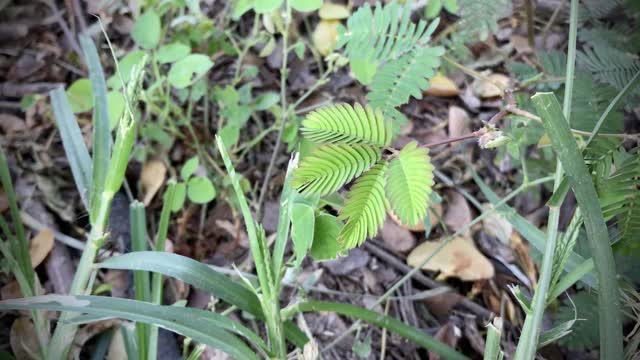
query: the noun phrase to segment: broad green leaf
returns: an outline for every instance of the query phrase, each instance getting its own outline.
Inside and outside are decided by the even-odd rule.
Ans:
[[[292,8],[298,11],[305,12],[313,11],[318,9],[322,6],[323,0],[290,0],[289,4],[290,4]]]
[[[82,78],[75,81],[67,90],[67,95],[73,112],[78,113],[87,112],[93,108],[93,94],[91,84],[89,79],[85,78]]]
[[[207,73],[213,65],[213,63],[208,56],[201,54],[191,54],[173,64],[172,65],[168,75],[168,80],[171,85],[178,89],[182,89],[192,84]]]
[[[173,201],[171,209],[174,213],[175,212],[179,210],[183,207],[186,197],[187,189],[186,183],[182,182],[177,182],[176,185]]]
[[[432,19],[438,16],[439,15],[443,5],[442,0],[429,0],[426,7],[425,8],[425,17],[428,19]]]
[[[291,209],[290,215],[292,227],[291,236],[293,244],[293,248],[295,256],[294,265],[296,267],[300,266],[311,246],[313,241],[315,217],[314,208],[304,203],[293,203]]]
[[[244,14],[253,8],[254,5],[256,0],[234,0],[233,8],[232,17],[233,20],[237,20]]]
[[[258,96],[255,101],[254,109],[258,111],[262,111],[267,110],[273,106],[279,103],[280,97],[278,93],[274,92],[267,92]]]
[[[281,7],[282,4],[284,0],[256,0],[254,4],[254,10],[258,13],[266,13],[271,12]]]
[[[409,143],[399,152],[397,156],[390,161],[387,172],[386,193],[393,211],[405,225],[415,226],[421,222],[427,216],[428,210],[428,202],[433,184],[433,167],[430,162],[427,148],[417,146],[417,143],[414,141]]]
[[[318,261],[335,259],[338,255],[341,249],[338,239],[339,233],[342,228],[342,223],[338,221],[337,217],[329,214],[319,214],[315,219],[313,243],[311,248],[310,253],[314,260]]]
[[[215,198],[216,194],[216,190],[210,180],[206,177],[201,176],[197,176],[189,179],[187,186],[187,195],[192,202],[200,204],[204,204],[209,202]]]
[[[166,63],[170,63],[178,61],[190,54],[191,50],[190,46],[184,44],[179,42],[175,42],[173,43],[164,45],[159,48],[156,55],[158,62],[162,64]]]
[[[6,310],[19,309],[43,309],[57,311],[67,311],[102,316],[111,316],[144,323],[156,324],[178,333],[222,350],[232,356],[243,359],[258,359],[254,352],[242,341],[231,333],[236,333],[260,344],[261,340],[257,335],[242,325],[228,318],[210,311],[188,308],[155,305],[139,301],[112,297],[90,296],[77,296],[46,295],[5,301],[0,302],[0,309]]]
[[[137,19],[131,31],[131,36],[138,45],[145,49],[153,49],[158,45],[161,35],[161,23],[159,15],[153,10],[148,10]]]
[[[144,56],[145,56],[145,52],[141,50],[137,50],[127,53],[123,58],[119,60],[119,69],[122,76],[122,80],[126,85],[131,78],[131,72],[134,66],[140,63]],[[122,87],[122,83],[119,76],[117,72],[107,80],[107,84],[110,88],[114,90],[118,90]]]
[[[219,131],[219,135],[226,147],[232,147],[236,144],[239,139],[240,129],[238,126],[232,125],[225,126]]]
[[[255,294],[248,289],[213,270],[204,264],[184,256],[161,252],[147,251],[126,254],[110,258],[96,265],[101,268],[127,270],[138,270],[161,273],[166,276],[172,277],[187,283],[197,288],[207,291],[216,297],[254,315],[260,319],[264,318],[260,304]],[[301,348],[308,340],[305,335],[290,322],[286,322],[284,327],[287,338]]]
[[[193,157],[186,161],[181,169],[180,174],[181,178],[185,181],[187,181],[196,170],[198,168],[199,162],[198,158],[197,156],[193,156]]]
[[[126,104],[124,97],[120,91],[111,91],[107,93],[107,100],[109,115],[109,127],[111,130],[115,129],[119,121],[125,110]]]
[[[453,14],[455,14],[457,13],[459,8],[458,1],[456,0],[442,0],[442,3],[445,9],[449,12]]]
[[[304,58],[305,52],[305,45],[303,41],[299,40],[294,45],[294,51],[297,57],[301,60],[305,59]]]

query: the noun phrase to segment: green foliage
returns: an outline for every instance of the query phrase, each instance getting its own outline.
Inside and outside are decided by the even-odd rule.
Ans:
[[[182,59],[191,53],[191,49],[190,46],[177,42],[164,45],[159,48],[156,54],[157,61],[161,64],[168,63],[172,63],[178,61]]]
[[[610,85],[619,90],[623,88],[640,69],[640,61],[622,51],[608,47],[603,47],[599,46],[594,48],[586,47],[580,52],[578,52],[577,56],[579,63],[592,73],[595,78],[600,82]]]
[[[187,195],[190,200],[195,203],[200,204],[204,204],[209,202],[213,200],[216,195],[216,191],[210,179],[206,177],[202,176],[197,176],[189,179],[187,186]]]
[[[593,130],[601,115],[618,92],[617,90],[608,85],[598,84],[590,73],[582,71],[578,71],[576,75],[573,96],[572,114],[570,119],[571,127],[575,129],[591,132]],[[623,117],[621,105],[617,105],[608,116],[606,120],[603,124],[600,131],[604,133],[620,133],[623,129]]]
[[[208,56],[201,54],[191,54],[172,64],[171,68],[168,74],[168,80],[171,85],[178,89],[182,89],[193,84],[207,72],[213,65],[213,63]]]
[[[335,216],[324,213],[315,217],[314,232],[314,237],[310,253],[314,260],[318,261],[335,259],[341,248],[338,238],[343,225]]]
[[[344,104],[335,106],[322,108],[309,114],[302,123],[302,134],[309,140],[316,143],[345,144],[355,144],[370,145],[382,147],[389,145],[391,138],[391,133],[388,128],[380,111],[374,111],[369,105],[366,109],[357,103],[354,108],[349,105]],[[343,121],[348,118],[350,121]]]
[[[73,82],[73,83],[66,91],[69,102],[74,113],[81,113],[89,111],[93,108],[93,94],[91,84],[89,79],[85,78],[81,78]]]
[[[340,220],[347,220],[339,236],[339,240],[344,249],[349,249],[361,245],[367,238],[374,237],[385,220],[386,210],[389,206],[388,201],[385,195],[385,175],[387,168],[387,164],[383,161],[370,169],[357,180],[347,195],[347,199],[339,217]]]
[[[433,182],[433,167],[430,162],[427,148],[421,147],[415,142],[410,142],[399,152],[397,157],[390,161],[387,173],[386,190],[390,205],[394,212],[402,221],[410,226],[414,226],[418,224],[425,218],[428,208],[424,205],[428,202]]]
[[[449,12],[455,14],[458,12],[459,6],[457,0],[430,0],[425,8],[425,15],[428,19],[432,19],[438,16],[443,8]]]
[[[161,31],[161,21],[159,15],[153,10],[149,10],[137,19],[131,31],[131,36],[138,45],[145,49],[152,49],[156,47],[160,41]]]
[[[482,41],[486,40],[489,34],[494,33],[498,30],[498,20],[503,17],[510,15],[512,10],[512,2],[508,0],[459,0],[459,17],[460,15],[459,25],[460,33],[469,38]]]
[[[587,292],[581,292],[571,297],[571,301],[567,301],[561,306],[556,315],[556,322],[565,322],[577,319],[568,335],[559,340],[559,343],[567,347],[572,350],[584,350],[592,348],[597,344],[599,336],[598,315],[597,317],[598,310],[597,299]]]
[[[294,176],[293,182],[293,186],[304,194],[309,194],[326,195],[336,191],[344,185],[360,175],[376,163],[381,157],[379,150],[371,146],[365,145],[331,144],[326,144],[319,147],[309,156],[304,158]]]
[[[323,1],[321,0],[290,0],[289,2],[291,7],[296,10],[299,11],[303,12],[307,12],[319,9],[322,5]]]
[[[384,6],[377,4],[374,11],[367,3],[347,19],[347,28],[340,27],[337,48],[345,46],[345,53],[348,58],[352,71],[361,83],[370,85],[371,91],[367,97],[370,104],[381,111],[384,116],[402,121],[405,117],[395,108],[408,102],[410,97],[422,98],[422,92],[429,87],[429,80],[435,73],[440,64],[439,58],[445,52],[443,47],[428,47],[431,36],[438,24],[437,20],[428,25],[424,20],[415,24],[410,21],[410,6],[401,7],[396,1]]]

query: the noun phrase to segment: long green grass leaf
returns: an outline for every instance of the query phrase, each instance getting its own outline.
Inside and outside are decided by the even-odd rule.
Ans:
[[[240,309],[252,314],[260,319],[264,319],[264,315],[257,297],[253,292],[210,268],[206,265],[190,258],[174,254],[150,251],[125,254],[110,258],[103,262],[95,265],[101,268],[127,270],[139,270],[160,273],[167,276],[176,278],[193,286],[207,291],[216,297],[236,306]],[[302,331],[290,322],[286,322],[284,328],[286,337],[298,347],[302,347],[308,340]]]
[[[134,201],[130,206],[130,220],[132,244],[132,249],[134,252],[147,250],[146,218],[144,205],[138,201]],[[135,299],[141,301],[151,301],[149,273],[145,271],[134,271],[134,283]],[[149,331],[149,325],[142,323],[136,323],[136,327],[137,341],[139,353],[139,359],[143,360],[147,358],[147,353],[148,347],[147,342]]]
[[[231,333],[239,334],[251,341],[262,341],[255,333],[238,323],[226,317],[208,311],[174,306],[162,306],[134,300],[99,296],[76,296],[47,295],[34,297],[4,301],[0,302],[0,310],[29,310],[38,309],[58,311],[64,311],[116,317],[134,321],[155,324],[219,349],[238,359],[258,359],[254,352],[241,340]]]
[[[619,295],[616,277],[615,263],[612,252],[607,228],[598,199],[597,193],[589,172],[557,100],[552,93],[541,93],[533,96],[532,101],[538,113],[543,120],[543,124],[551,140],[552,145],[566,173],[583,216],[591,251],[593,257],[598,278],[599,290],[600,350],[602,359],[623,359],[622,336],[622,326],[620,314]]]
[[[110,129],[107,99],[107,90],[103,70],[96,47],[91,38],[85,34],[79,34],[79,40],[89,72],[89,76],[93,97],[93,114],[92,123],[93,127],[92,164],[92,184],[90,198],[90,205],[91,207],[90,216],[95,218],[95,205],[104,188],[105,177],[109,166],[109,160],[112,140]]]
[[[63,88],[59,87],[49,92],[55,121],[61,137],[66,156],[72,172],[77,189],[80,194],[86,209],[89,210],[89,199],[92,180],[92,165],[90,156],[79,127],[66,94]]]

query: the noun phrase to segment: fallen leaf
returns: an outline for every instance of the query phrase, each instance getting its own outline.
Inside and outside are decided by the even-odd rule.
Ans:
[[[450,106],[448,114],[448,129],[450,137],[458,137],[462,135],[466,134],[470,132],[470,118],[465,110],[457,106]],[[452,142],[451,146],[458,146],[457,144],[455,145]]]
[[[518,54],[531,53],[532,51],[527,38],[523,36],[519,35],[512,35],[510,41],[513,46]]]
[[[395,221],[386,218],[380,233],[382,238],[387,246],[392,250],[398,252],[405,252],[410,250],[415,247],[416,240],[412,233],[407,229],[398,225]]]
[[[450,97],[460,95],[461,91],[457,85],[450,79],[439,72],[429,81],[429,88],[425,92],[425,94],[433,96],[444,97]]]
[[[508,245],[510,241],[511,234],[513,230],[513,227],[509,221],[502,215],[494,211],[489,215],[483,219],[483,228],[485,233],[498,239],[502,242],[502,244]],[[492,205],[487,203],[488,204],[483,204],[483,208],[488,211],[488,210],[492,209]]]
[[[316,27],[313,33],[312,37],[313,43],[316,48],[321,55],[326,56],[330,54],[335,48],[337,41],[339,21],[335,20],[321,20]]]
[[[25,317],[19,317],[13,323],[10,332],[10,341],[11,349],[16,359],[20,360],[37,359],[33,355],[38,353],[39,345],[37,340],[35,327],[29,318]]]
[[[471,211],[465,198],[460,193],[451,190],[448,194],[448,198],[447,209],[444,216],[444,223],[454,231],[459,231],[469,223],[472,221]],[[466,230],[463,235],[469,236],[470,234],[469,230]]]
[[[398,217],[390,210],[388,210],[388,215],[395,223],[401,227],[414,232],[424,232],[425,230],[424,223],[419,223],[413,226],[409,226],[402,223]],[[440,203],[434,203],[429,205],[430,209],[429,208],[430,220],[433,227],[438,223],[439,219],[442,215],[442,207]]]
[[[462,334],[461,329],[451,322],[448,322],[438,330],[435,335],[434,338],[439,341],[450,346],[450,347],[455,348]],[[442,358],[433,352],[429,352],[429,360],[438,360]]]
[[[26,127],[26,123],[23,119],[13,115],[4,113],[0,115],[0,130],[5,134],[9,135],[15,132],[25,131]]]
[[[514,231],[511,235],[510,240],[510,244],[515,253],[519,263],[524,272],[527,276],[531,282],[533,288],[536,284],[537,275],[536,266],[533,260],[530,256],[529,246],[525,243],[519,233]]]
[[[53,247],[54,243],[54,235],[52,231],[48,228],[44,228],[34,237],[31,240],[29,246],[29,252],[33,268],[35,268],[42,263],[49,253]]]
[[[348,7],[342,4],[338,4],[327,2],[325,2],[322,6],[319,11],[319,17],[323,20],[339,20],[348,18],[350,15],[350,11]]]
[[[18,282],[14,280],[6,284],[0,288],[0,297],[3,301],[7,300],[16,299],[23,297],[19,286]]]
[[[148,206],[151,201],[163,184],[166,176],[166,168],[163,162],[156,160],[150,160],[145,163],[140,175],[140,181],[144,191],[144,195],[143,202],[145,206]]]
[[[321,263],[331,274],[340,276],[343,275],[348,275],[353,272],[367,265],[369,261],[370,257],[369,253],[359,248],[355,248],[349,252],[347,256],[339,258],[338,259]]]
[[[424,270],[436,271],[440,272],[439,278],[445,279],[451,277],[455,277],[465,281],[473,281],[492,278],[494,275],[494,268],[490,261],[478,250],[472,240],[462,237],[456,237],[447,244],[421,268]],[[407,262],[410,266],[415,267],[419,266],[424,260],[432,255],[443,243],[443,238],[436,241],[427,241],[421,244],[410,253],[407,258]]]
[[[498,86],[500,86],[503,90],[509,88],[509,77],[503,74],[495,73],[493,74],[489,74],[487,77],[489,81],[481,80],[476,80],[473,85],[475,93],[482,98],[488,98],[497,97],[502,95],[502,91]]]

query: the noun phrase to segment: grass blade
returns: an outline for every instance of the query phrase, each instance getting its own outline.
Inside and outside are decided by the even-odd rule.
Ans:
[[[502,331],[502,320],[500,317],[496,317],[492,323],[487,324],[487,330],[486,343],[484,352],[483,357],[484,360],[501,360],[504,356],[504,355],[500,348],[500,342]]]
[[[63,88],[59,87],[50,92],[51,103],[57,127],[59,131],[67,159],[71,168],[75,183],[86,209],[90,211],[88,197],[90,192],[92,181],[92,165],[90,156],[79,127],[66,94]]]
[[[130,206],[130,217],[132,244],[132,251],[143,251],[147,250],[147,243],[146,220],[144,205],[138,201],[134,201]],[[149,273],[144,271],[134,271],[134,283],[135,299],[141,301],[151,301]],[[137,341],[139,352],[139,359],[147,359],[147,341],[149,334],[149,325],[142,323],[136,323],[136,329]]]
[[[38,309],[58,311],[64,311],[122,318],[133,321],[155,324],[219,349],[238,359],[258,359],[254,352],[241,340],[231,333],[241,335],[252,341],[261,340],[255,333],[238,323],[226,317],[204,310],[171,306],[162,306],[134,300],[99,296],[74,296],[47,295],[34,297],[4,301],[0,302],[0,310],[27,310]]]
[[[337,313],[343,315],[353,317],[386,329],[409,340],[418,345],[447,359],[467,359],[467,357],[461,354],[445,344],[428,335],[422,330],[409,326],[398,320],[388,316],[355,305],[322,301],[307,301],[296,304],[285,310],[289,316],[301,312],[319,312],[328,311]]]
[[[207,291],[216,297],[236,306],[240,309],[248,312],[260,319],[264,319],[264,315],[257,297],[253,292],[223,275],[213,270],[206,265],[190,258],[174,254],[150,251],[125,254],[110,258],[103,262],[95,265],[101,268],[127,270],[140,270],[158,273],[181,280],[193,286]],[[297,346],[302,347],[308,340],[304,333],[291,322],[285,322],[284,327],[286,338]]]
[[[616,276],[615,262],[611,248],[608,231],[590,174],[579,149],[572,135],[567,122],[562,113],[558,101],[552,93],[541,93],[533,96],[532,101],[538,113],[541,117],[547,134],[569,180],[582,214],[598,279],[599,289],[598,296],[600,328],[600,352],[603,359],[623,359],[622,336],[622,326],[620,312],[619,294]]]
[[[96,215],[97,209],[95,209],[98,198],[102,193],[104,186],[105,177],[109,166],[109,159],[111,148],[111,137],[107,99],[107,89],[103,71],[95,45],[90,37],[85,34],[79,34],[79,40],[89,72],[89,76],[93,97],[93,112],[92,123],[93,127],[92,164],[92,184],[89,202],[91,207],[90,216],[93,219]]]

